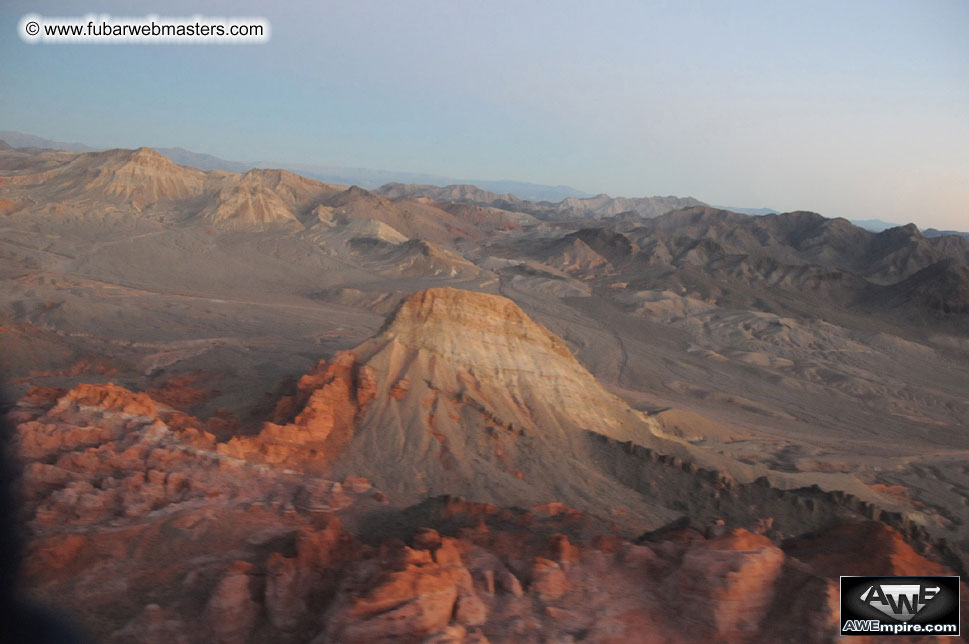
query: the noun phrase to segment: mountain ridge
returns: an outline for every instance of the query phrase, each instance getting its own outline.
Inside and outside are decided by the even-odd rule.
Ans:
[[[334,166],[272,161],[232,161],[210,154],[191,151],[181,147],[162,147],[154,148],[180,165],[187,165],[203,170],[224,170],[242,173],[254,168],[277,167],[328,183],[345,184],[356,184],[369,189],[375,189],[393,181],[420,182],[431,182],[443,185],[462,183],[471,183],[502,192],[514,192],[524,199],[562,199],[568,197],[587,197],[589,193],[564,185],[550,185],[512,180],[463,180],[425,173],[340,166]],[[71,151],[79,153],[105,150],[79,143],[68,143],[55,141],[38,136],[5,130],[0,132],[0,140],[4,140],[14,148],[29,147]]]
[[[705,204],[691,197],[644,197],[636,198],[614,197],[604,194],[588,197],[568,197],[554,203],[546,201],[534,202],[522,199],[510,194],[496,194],[470,184],[455,184],[442,187],[427,185],[393,183],[382,186],[377,192],[392,198],[413,197],[430,198],[439,201],[447,201],[494,207],[526,213],[546,220],[576,217],[601,218],[631,212],[646,218],[654,217],[679,208]]]

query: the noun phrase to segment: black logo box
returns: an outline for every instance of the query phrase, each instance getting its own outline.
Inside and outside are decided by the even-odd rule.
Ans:
[[[915,632],[911,630],[900,632],[882,631],[880,635],[911,636],[915,635],[956,636],[960,634],[960,577],[953,576],[841,576],[840,581],[840,615],[841,635],[848,636],[852,635],[869,636],[875,633],[845,630],[846,623],[859,620],[867,622],[871,620],[890,625],[905,624],[925,626],[932,625],[955,625],[955,631]],[[937,593],[908,620],[899,619],[873,606],[873,602],[881,603],[875,592],[868,593],[869,601],[861,599],[872,586],[881,589],[882,585],[918,585],[922,593],[929,595],[924,589],[938,588]],[[889,602],[888,612],[893,612],[892,603],[904,612],[912,601],[903,602],[894,597],[893,602]]]

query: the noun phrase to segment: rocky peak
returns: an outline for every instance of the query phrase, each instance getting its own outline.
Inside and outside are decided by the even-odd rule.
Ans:
[[[512,301],[500,296],[451,288],[435,288],[418,292],[405,299],[384,325],[381,335],[411,347],[439,351],[448,351],[453,359],[471,350],[475,344],[491,345],[500,341],[513,340],[531,345],[533,349],[554,354],[569,361],[573,359],[564,343],[532,320]],[[489,352],[483,365],[495,364],[510,356]],[[467,341],[469,345],[460,345],[458,340]]]
[[[143,146],[131,152],[128,156],[129,162],[147,165],[169,165],[173,166],[177,165],[166,157],[152,148]]]
[[[600,469],[590,452],[590,433],[651,444],[658,439],[644,416],[604,389],[573,356],[564,342],[532,319],[512,301],[499,295],[436,287],[407,296],[376,335],[353,350],[359,361],[379,377],[373,402],[360,414],[353,434],[337,464],[341,474],[360,473],[388,492],[417,500],[428,494],[458,494],[489,502],[510,499],[528,505],[558,500],[587,510],[592,489],[638,507],[642,502]],[[393,472],[414,472],[404,477]],[[560,466],[569,461],[569,471]]]

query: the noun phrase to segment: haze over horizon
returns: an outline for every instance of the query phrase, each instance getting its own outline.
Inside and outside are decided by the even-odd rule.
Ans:
[[[291,3],[284,7],[245,2],[98,2],[15,2],[0,8],[0,57],[17,63],[0,72],[5,100],[0,103],[0,128],[103,147],[177,146],[233,160],[271,159],[293,163],[336,165],[571,186],[592,194],[693,196],[709,203],[817,211],[828,217],[914,222],[922,228],[966,229],[969,188],[969,46],[963,36],[969,4],[956,1],[816,3],[809,9],[790,3],[609,3],[596,9],[577,3],[459,5],[441,2]],[[264,16],[273,26],[269,44],[248,46],[28,45],[14,34],[25,13],[64,15]]]

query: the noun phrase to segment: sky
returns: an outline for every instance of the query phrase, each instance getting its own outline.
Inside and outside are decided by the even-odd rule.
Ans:
[[[260,160],[396,170],[484,180],[508,179],[574,187],[593,194],[692,196],[709,203],[819,212],[826,216],[916,223],[921,227],[969,229],[969,0],[712,1],[374,0],[268,2],[6,1],[0,8],[0,128],[101,147],[180,147],[233,160]],[[76,45],[23,43],[16,28],[26,13],[63,17],[105,13],[117,16],[264,16],[272,25],[270,42],[256,45]]]

